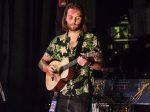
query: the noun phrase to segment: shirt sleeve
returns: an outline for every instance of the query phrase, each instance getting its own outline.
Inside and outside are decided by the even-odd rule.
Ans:
[[[55,37],[50,43],[48,47],[47,48],[45,54],[46,52],[49,56],[53,57],[54,53],[55,55],[57,51],[56,52],[56,48],[57,44],[56,45],[57,41],[57,37]]]
[[[93,40],[93,51],[94,51],[98,54],[94,57],[94,61],[97,62],[103,62],[102,53],[100,46],[100,42],[97,37],[97,36],[94,35]]]

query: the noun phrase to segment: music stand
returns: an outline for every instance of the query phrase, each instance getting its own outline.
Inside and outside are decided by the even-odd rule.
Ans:
[[[4,92],[0,81],[0,93],[3,101],[5,102],[6,100]]]

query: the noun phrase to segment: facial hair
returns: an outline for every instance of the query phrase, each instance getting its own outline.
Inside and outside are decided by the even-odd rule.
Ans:
[[[81,24],[73,24],[76,26],[72,28],[71,25],[67,24],[69,30],[72,31],[77,31],[81,29]]]

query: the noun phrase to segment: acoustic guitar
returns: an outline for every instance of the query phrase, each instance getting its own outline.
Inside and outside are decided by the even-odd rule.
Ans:
[[[70,62],[69,63],[69,58],[64,58],[60,61],[56,60],[52,60],[49,65],[50,67],[51,65],[54,69],[54,74],[52,76],[47,73],[46,74],[46,86],[47,90],[52,91],[60,91],[65,85],[69,80],[73,79],[74,75],[74,71],[75,71],[73,67],[76,63],[77,65],[77,59],[75,59]],[[84,58],[88,58],[98,56],[99,54],[98,52],[92,51],[88,53],[82,53],[82,57]]]

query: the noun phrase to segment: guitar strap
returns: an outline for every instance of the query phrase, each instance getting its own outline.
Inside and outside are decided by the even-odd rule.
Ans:
[[[79,54],[80,55],[82,48],[84,37],[85,33],[81,33],[77,46],[76,52],[75,55],[75,59],[78,58]]]
[[[54,92],[51,102],[49,110],[49,112],[56,112],[56,109],[55,111],[57,104],[58,92]]]

